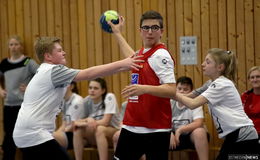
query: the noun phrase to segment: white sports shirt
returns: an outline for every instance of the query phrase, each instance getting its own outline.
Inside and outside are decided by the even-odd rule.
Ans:
[[[159,79],[160,84],[172,83],[176,83],[174,71],[174,62],[170,54],[167,50],[163,49],[158,49],[148,58],[148,62],[150,66],[155,73]],[[132,132],[139,133],[144,133],[163,132],[170,131],[170,129],[152,129],[144,127],[132,126],[123,125],[122,127]],[[145,53],[151,49],[152,48],[145,48],[143,53],[145,54]]]
[[[208,101],[208,106],[211,113],[216,128],[219,135],[219,139],[224,137],[228,134],[238,129],[239,128],[246,126],[253,126],[252,122],[245,113],[242,104],[240,96],[237,90],[232,81],[223,76],[221,76],[215,80],[210,84],[208,89],[204,92],[201,95],[205,97]]]
[[[112,118],[110,122],[110,126],[114,127],[118,129],[119,129],[120,123],[120,118],[118,106],[115,95],[112,93],[107,93],[104,101],[105,109],[102,103],[102,101],[96,104],[94,104],[92,99],[88,96],[84,99],[85,117],[91,117],[96,120],[99,120],[103,118],[104,116],[104,114],[113,114]]]
[[[204,118],[203,111],[202,107],[199,107],[192,110],[185,106],[180,107],[178,102],[171,99],[172,117],[172,127],[173,131],[175,131],[179,128],[184,125],[187,125],[191,123],[195,120],[200,118]]]
[[[24,100],[21,106],[15,126],[13,134],[14,141],[18,148],[22,148],[29,147],[41,144],[54,138],[52,134],[55,129],[55,120],[57,115],[60,110],[61,105],[66,91],[66,87],[72,81],[79,71],[78,70],[70,69],[62,65],[56,65],[44,63],[38,68],[37,72],[29,83],[25,92]]]
[[[63,116],[69,116],[71,121],[74,121],[79,119],[84,118],[84,111],[83,98],[79,95],[75,93],[72,93],[72,94],[69,99],[70,100],[65,101],[64,99],[64,104],[62,108]],[[65,119],[65,117],[62,118]]]

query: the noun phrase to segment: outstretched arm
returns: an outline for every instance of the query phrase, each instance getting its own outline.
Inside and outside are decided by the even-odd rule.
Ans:
[[[170,98],[174,96],[175,96],[176,85],[172,83],[168,83],[170,84],[163,84],[158,86],[146,85],[137,85],[137,84],[126,86],[122,91],[122,95],[126,98],[133,96],[138,96],[144,94],[149,94],[155,96],[161,97]]]
[[[74,79],[74,81],[87,80],[95,79],[96,78],[114,74],[122,71],[126,71],[132,69],[134,69],[139,70],[137,69],[142,67],[136,63],[139,63],[144,61],[137,58],[140,58],[140,56],[136,56],[134,57],[129,57],[125,59],[118,61],[102,65],[96,66],[91,67],[80,71],[76,76]]]
[[[208,102],[208,101],[205,97],[200,95],[193,99],[179,93],[176,93],[176,95],[174,99],[179,102],[183,104],[191,109],[193,109],[201,106]]]

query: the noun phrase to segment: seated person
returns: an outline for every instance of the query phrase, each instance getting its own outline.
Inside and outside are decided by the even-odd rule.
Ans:
[[[117,101],[115,95],[111,93],[107,93],[107,88],[105,80],[101,78],[97,78],[97,79],[90,81],[89,86],[88,92],[89,94],[84,100],[85,116],[86,118],[75,121],[74,126],[74,137],[73,141],[74,145],[74,151],[76,160],[82,160],[83,156],[83,148],[88,145],[97,146],[99,157],[100,160],[108,160],[108,147],[113,145],[112,142],[112,138],[115,132],[119,129],[120,125],[119,115]]]
[[[203,121],[204,119],[202,106],[193,110],[190,109],[177,101],[171,100],[172,112],[172,126],[173,124],[170,142],[170,150],[178,150],[191,148],[189,149],[196,149],[198,156],[200,160],[208,160],[208,145],[207,132],[205,128],[204,129]],[[188,77],[184,77],[177,78],[176,92],[183,94],[187,94],[192,91],[193,87],[193,85],[192,80]]]
[[[77,82],[73,82],[69,85],[68,85],[64,98],[64,102],[62,108],[61,107],[62,113],[62,124],[53,134],[54,137],[61,146],[67,149],[72,149],[73,147],[73,132],[71,122],[79,119],[83,118],[84,114],[83,98],[79,95],[78,96],[78,91],[76,83]]]
[[[248,116],[253,122],[258,134],[259,144],[260,142],[260,66],[253,66],[248,72],[248,80],[252,87],[253,88],[243,93],[241,96],[242,101],[244,108],[245,111]]]

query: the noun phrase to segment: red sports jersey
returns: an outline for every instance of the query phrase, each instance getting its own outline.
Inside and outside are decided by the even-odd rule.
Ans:
[[[249,118],[252,120],[259,135],[260,133],[260,95],[258,95],[254,94],[252,89],[248,91],[243,93],[241,96],[242,102],[244,106],[244,109]]]
[[[124,117],[123,124],[131,126],[135,126],[144,127],[152,129],[166,129],[171,128],[171,118],[172,114],[171,111],[170,98],[163,98],[145,94],[142,95],[138,96],[138,98],[133,101],[129,98]],[[159,80],[155,73],[150,66],[148,62],[148,58],[157,50],[162,48],[166,49],[163,44],[159,44],[147,51],[142,58],[145,61],[140,65],[144,66],[138,71],[132,69],[132,74],[136,75],[138,76],[134,77],[139,79],[134,81],[138,84],[149,85],[156,85],[156,86],[160,85]],[[142,55],[144,48],[139,51],[138,55]]]

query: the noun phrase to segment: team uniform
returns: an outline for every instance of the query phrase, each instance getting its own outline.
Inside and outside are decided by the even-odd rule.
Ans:
[[[218,159],[228,159],[229,154],[259,153],[259,148],[257,148],[257,140],[258,136],[253,124],[252,120],[250,120],[243,110],[243,106],[241,102],[240,96],[234,85],[232,81],[221,75],[220,77],[213,81],[210,85],[208,89],[201,94],[204,97],[208,100],[208,106],[210,111],[216,128],[219,136],[219,138],[226,138],[222,146]]]
[[[209,80],[205,82],[201,87],[196,89],[192,91],[192,94],[196,95],[197,96],[198,96],[204,92],[206,90],[207,90],[210,85],[212,81],[213,80]]]
[[[179,127],[186,125],[187,125],[191,123],[195,120],[197,119],[204,118],[202,106],[192,110],[185,106],[179,106],[179,104],[177,101],[171,100],[172,114],[172,130],[174,134]],[[190,138],[191,132],[187,133],[182,133],[179,138],[180,140],[180,144],[173,150],[178,150],[190,148],[191,149],[195,149],[194,145]]]
[[[35,75],[28,85],[24,96],[24,100],[20,109],[13,134],[14,141],[17,147],[21,148],[23,153],[24,159],[28,160],[39,159],[70,159],[66,152],[54,139],[52,135],[56,127],[55,122],[56,117],[60,110],[62,103],[67,87],[72,81],[75,77],[78,74],[79,70],[70,69],[62,65],[56,65],[52,64],[42,63],[38,69]]]
[[[12,135],[16,119],[23,100],[24,94],[24,93],[20,91],[19,86],[22,84],[28,84],[31,79],[36,72],[38,65],[34,60],[28,57],[24,56],[23,57],[19,59],[16,61],[11,61],[10,59],[6,58],[1,61],[0,66],[0,77],[3,76],[4,78],[4,86],[7,93],[6,97],[4,99],[3,122],[5,136],[4,134],[3,147],[4,155],[3,159],[14,159],[15,157],[16,147],[13,140]]]
[[[169,98],[163,98],[145,94],[139,96],[129,97],[123,121],[123,125],[117,146],[114,159],[134,160],[140,158],[144,153],[148,159],[167,159],[170,138],[171,124],[171,107]],[[172,58],[162,43],[151,48],[147,49],[142,48],[137,55],[143,55],[142,59],[144,60],[143,67],[138,71],[132,70],[132,83],[135,84],[156,85],[156,86],[167,83],[175,83],[174,70],[174,63]]]
[[[259,139],[260,137],[260,95],[258,95],[254,94],[253,89],[250,90],[245,92],[241,95],[242,102],[244,106],[244,109],[249,118],[253,121],[255,127],[258,133]]]
[[[119,129],[120,125],[120,117],[117,103],[115,95],[112,93],[107,93],[103,105],[103,101],[99,102],[100,103],[95,104],[92,99],[88,96],[84,99],[85,117],[90,117],[96,120],[99,120],[103,118],[105,114],[113,114],[112,118],[109,125],[117,129]]]
[[[64,121],[70,125],[71,123],[69,122],[84,118],[84,111],[83,98],[79,95],[75,93],[72,93],[72,94],[68,100],[64,100],[64,104],[62,108],[63,120]],[[68,148],[66,149],[72,149],[73,147],[73,132],[69,131],[70,132],[65,132],[68,142]]]

